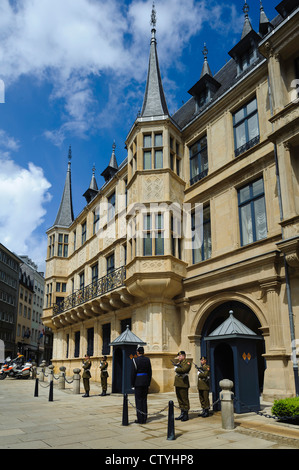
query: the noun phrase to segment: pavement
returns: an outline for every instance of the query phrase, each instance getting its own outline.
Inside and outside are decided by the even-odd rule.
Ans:
[[[168,401],[174,401],[174,416],[179,414],[175,393],[149,394],[148,399],[148,410],[149,414],[147,423],[142,425],[135,423],[136,415],[134,395],[128,395],[128,425],[122,425],[123,407],[123,396],[119,394],[110,394],[104,397],[100,396],[101,390],[100,384],[91,381],[90,398],[84,398],[81,383],[81,394],[73,394],[72,385],[67,383],[64,390],[58,389],[58,383],[54,378],[53,401],[49,401],[50,389],[48,382],[39,382],[38,397],[34,396],[36,380],[19,380],[8,378],[0,382],[0,449],[75,449],[79,450],[88,449],[102,450],[105,459],[111,458],[115,460],[103,462],[110,464],[125,463],[114,459],[132,455],[138,456],[140,451],[148,451],[148,455],[158,455],[175,452],[189,457],[190,461],[181,463],[192,463],[196,451],[204,449],[231,450],[266,450],[277,449],[290,450],[299,448],[299,426],[279,423],[274,419],[252,413],[234,415],[234,429],[226,430],[222,428],[221,412],[215,412],[208,418],[198,417],[200,407],[197,393],[190,393],[190,420],[185,422],[175,421],[174,438],[168,440]],[[262,403],[262,412],[271,414],[271,403]],[[155,464],[162,463],[153,460],[149,463]],[[109,449],[117,449],[117,452],[109,452]],[[126,461],[135,467],[134,461]]]

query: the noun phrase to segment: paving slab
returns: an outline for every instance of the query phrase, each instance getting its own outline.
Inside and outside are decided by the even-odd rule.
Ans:
[[[162,450],[166,452],[186,452],[190,453],[206,449],[230,450],[271,449],[299,449],[299,429],[295,426],[282,426],[264,417],[250,413],[243,415],[235,415],[235,428],[231,430],[222,430],[221,413],[217,412],[205,419],[198,417],[200,410],[197,394],[190,394],[191,409],[189,422],[175,421],[175,440],[167,440],[168,414],[168,405],[171,399],[175,404],[175,417],[179,411],[176,406],[175,393],[151,394],[148,398],[149,417],[147,423],[143,425],[134,424],[136,413],[134,396],[130,395],[128,408],[129,426],[122,426],[123,396],[120,394],[110,394],[105,397],[100,397],[101,387],[96,383],[91,384],[92,389],[91,398],[82,398],[82,395],[74,395],[70,387],[60,391],[54,381],[53,401],[48,401],[49,389],[45,384],[39,388],[39,396],[34,398],[35,381],[29,380],[25,381],[9,379],[0,382],[0,449],[56,449],[85,450],[90,449],[116,452],[118,456],[123,452],[133,450],[137,456],[142,451],[155,453]]]

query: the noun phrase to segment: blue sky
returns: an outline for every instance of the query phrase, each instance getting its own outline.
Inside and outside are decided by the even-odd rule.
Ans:
[[[103,184],[101,173],[109,163],[114,139],[118,164],[126,158],[125,143],[126,137],[142,105],[147,73],[151,31],[150,20],[152,0],[0,0],[0,78],[5,84],[5,103],[0,103],[0,242],[19,255],[26,254],[44,271],[47,241],[46,230],[53,225],[59,206],[66,176],[68,148],[72,145],[72,182],[74,211],[77,216],[85,205],[83,194],[89,185],[95,163],[98,186]],[[208,62],[214,74],[230,59],[228,52],[240,39],[244,21],[243,0],[155,0],[157,15],[157,38],[160,67],[168,107],[171,114],[190,98],[188,91],[199,79],[203,62],[202,50],[205,41],[208,49]],[[248,0],[250,20],[254,29],[258,31],[260,1]],[[270,20],[277,15],[275,8],[279,1],[263,0],[264,10]]]

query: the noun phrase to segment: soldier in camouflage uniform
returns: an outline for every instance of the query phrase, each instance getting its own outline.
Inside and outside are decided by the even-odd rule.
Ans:
[[[175,371],[175,379],[174,384],[176,392],[178,403],[181,410],[181,414],[175,420],[187,421],[189,419],[188,412],[190,408],[189,399],[188,394],[190,385],[188,375],[191,368],[191,362],[186,359],[186,355],[185,351],[180,351],[177,356],[178,362],[174,367]]]

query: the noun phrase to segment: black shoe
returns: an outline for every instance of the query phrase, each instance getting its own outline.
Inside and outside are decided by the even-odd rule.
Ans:
[[[106,391],[103,391],[101,395],[102,396],[106,396]]]
[[[85,393],[82,397],[89,397],[89,393],[87,393],[89,392]]]
[[[181,420],[183,418],[184,414],[184,413],[182,410],[181,413],[177,418],[174,419],[177,420]]]
[[[188,411],[185,411],[183,416],[181,420],[182,422],[185,421],[189,420]]]
[[[136,419],[134,422],[137,424],[142,424],[142,422],[140,422],[140,421]]]
[[[203,414],[202,415],[203,418],[209,417],[209,409],[205,409]]]

